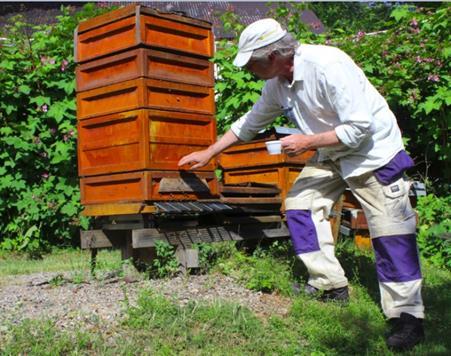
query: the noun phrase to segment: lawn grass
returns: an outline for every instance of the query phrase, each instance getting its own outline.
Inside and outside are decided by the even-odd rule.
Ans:
[[[141,354],[164,355],[393,355],[385,346],[384,335],[387,330],[380,306],[372,254],[358,252],[345,244],[338,247],[338,255],[350,280],[351,298],[350,304],[322,303],[301,295],[293,296],[286,288],[287,279],[302,281],[306,272],[290,258],[283,258],[283,246],[268,252],[257,249],[253,254],[245,254],[241,251],[230,249],[215,262],[212,270],[221,270],[252,288],[268,288],[289,296],[293,303],[287,316],[262,317],[237,304],[218,301],[210,304],[191,302],[183,307],[151,290],[143,290],[136,307],[127,306],[125,321],[109,333],[113,338],[94,330],[57,330],[49,320],[28,321],[10,328],[0,349],[0,353],[8,355],[23,354],[83,354],[130,355]],[[426,342],[405,355],[449,355],[451,351],[450,327],[451,323],[451,272],[434,267],[423,261],[424,287],[423,292],[426,308]],[[115,260],[117,256],[106,254],[105,261]],[[89,270],[89,257],[82,265]],[[3,257],[3,263],[15,260]],[[278,280],[273,274],[282,274]]]
[[[52,253],[46,254],[40,259],[29,259],[27,255],[13,254],[4,252],[0,252],[0,278],[3,277],[25,274],[49,272],[77,272],[90,270],[90,260],[91,256],[89,251],[77,249],[55,249]],[[120,252],[116,250],[100,250],[97,256],[97,269],[102,270],[110,270],[118,268],[121,264]]]

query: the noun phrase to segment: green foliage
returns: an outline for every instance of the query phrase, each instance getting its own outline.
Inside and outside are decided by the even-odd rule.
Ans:
[[[179,264],[175,254],[175,247],[163,241],[157,240],[155,244],[156,256],[153,260],[148,270],[150,276],[152,277],[161,278],[172,277],[178,272],[179,268]]]
[[[449,109],[451,102],[451,82],[449,58],[450,52],[450,38],[448,20],[450,16],[450,7],[446,4],[434,11],[430,9],[408,6],[395,7],[391,15],[395,22],[383,32],[370,36],[363,33],[351,39],[337,39],[341,47],[352,56],[365,72],[369,79],[387,100],[390,106],[395,113],[405,136],[409,138],[408,150],[416,157],[417,164],[424,171],[423,176],[427,174],[432,161],[431,173],[443,182],[448,182],[451,177],[451,168],[449,164],[451,149],[448,137],[451,120]]]
[[[418,233],[417,240],[421,254],[431,262],[436,265],[451,268],[451,196],[440,198],[431,194],[424,197],[420,197],[416,208],[419,216]]]
[[[100,11],[93,5],[88,4],[78,14],[73,14],[69,8],[62,8],[62,15],[58,16],[56,24],[32,27],[24,22],[20,16],[13,18],[8,25],[1,29],[0,37],[7,38],[0,47],[0,80],[2,87],[0,94],[0,249],[27,251],[38,255],[52,244],[68,245],[76,236],[75,231],[81,227],[87,228],[88,220],[78,216],[81,209],[77,175],[76,146],[76,115],[73,46],[73,37],[74,29],[81,20],[97,15]]]
[[[217,260],[218,256],[217,250],[213,244],[209,243],[199,243],[193,246],[198,250],[199,258],[199,267],[201,272],[204,273],[209,271]]]
[[[379,30],[385,27],[390,18],[390,14],[394,3],[386,2],[364,2],[337,2],[325,4],[314,2],[305,4],[308,9],[314,11],[317,16],[328,30],[333,31],[337,29],[346,29],[347,32],[356,32],[361,31],[370,32]]]
[[[288,252],[282,255],[279,254],[279,243],[275,242],[269,249],[259,247],[251,254],[247,254],[245,251],[236,249],[233,252],[226,255],[219,255],[216,264],[213,269],[230,276],[238,280],[249,289],[265,292],[277,292],[286,295],[290,295],[292,291],[291,287],[293,278],[292,272],[293,260],[288,257]]]

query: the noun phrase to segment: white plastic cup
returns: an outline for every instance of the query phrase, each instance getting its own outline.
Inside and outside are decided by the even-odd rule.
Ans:
[[[275,155],[283,153],[282,152],[281,140],[276,140],[274,141],[269,141],[265,142],[268,152],[271,155]]]

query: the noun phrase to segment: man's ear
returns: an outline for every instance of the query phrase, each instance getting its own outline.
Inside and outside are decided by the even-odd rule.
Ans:
[[[277,51],[272,51],[268,56],[268,58],[270,62],[274,62],[274,60],[275,60],[278,53]]]

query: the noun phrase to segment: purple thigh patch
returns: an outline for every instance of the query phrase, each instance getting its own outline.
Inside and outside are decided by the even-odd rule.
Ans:
[[[288,226],[290,231],[291,238],[296,255],[304,253],[312,252],[321,250],[320,249],[316,230],[312,219],[310,210],[288,210],[286,213]]]
[[[388,185],[392,183],[398,179],[402,176],[405,170],[414,166],[414,163],[411,157],[403,150],[396,154],[394,158],[386,165],[374,171],[375,176],[380,183],[384,185]]]
[[[421,279],[421,273],[415,234],[409,234],[407,235],[398,235],[377,237],[372,239],[372,243],[375,251],[376,259],[376,266],[379,282],[406,282]]]

